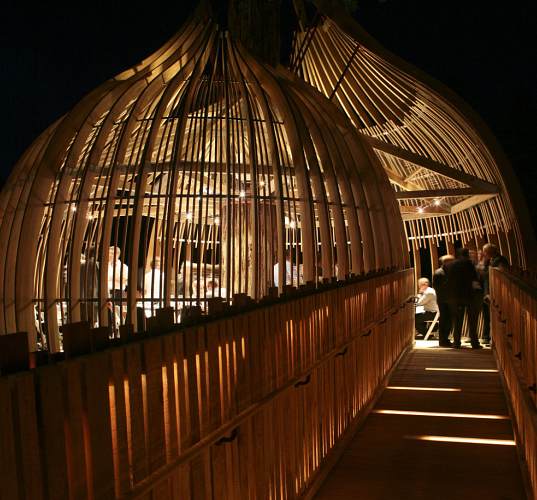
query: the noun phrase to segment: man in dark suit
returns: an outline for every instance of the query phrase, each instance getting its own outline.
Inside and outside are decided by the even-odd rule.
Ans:
[[[483,339],[486,344],[490,343],[490,311],[489,268],[492,267],[497,267],[504,270],[509,270],[509,263],[506,257],[500,254],[500,252],[497,246],[490,243],[488,243],[483,246],[482,253],[482,258],[478,264],[477,269],[483,288],[483,300],[481,305],[483,317]]]
[[[461,334],[465,310],[468,315],[468,325],[472,348],[477,349],[482,348],[477,336],[477,321],[480,307],[477,303],[477,297],[479,293],[482,293],[476,269],[470,258],[468,249],[462,248],[457,251],[457,258],[452,262],[446,266],[446,275],[447,279],[446,288],[446,300],[449,305],[451,316],[454,326],[454,340],[453,347],[460,348],[461,344]]]
[[[436,292],[438,305],[440,314],[439,323],[439,347],[452,347],[449,337],[451,331],[452,323],[450,309],[447,299],[447,281],[446,268],[450,263],[454,261],[455,257],[449,254],[441,257],[440,262],[441,266],[435,270],[433,277],[433,287]]]

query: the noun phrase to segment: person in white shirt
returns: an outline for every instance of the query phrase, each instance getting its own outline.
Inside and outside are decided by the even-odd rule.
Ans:
[[[428,278],[420,278],[418,281],[418,293],[416,305],[415,320],[415,327],[418,334],[425,337],[427,330],[427,322],[433,319],[438,311],[437,299],[435,290],[431,287]]]
[[[121,251],[119,247],[109,246],[108,273],[108,289],[112,298],[120,299],[128,283],[128,266],[120,260]]]
[[[155,257],[151,263],[151,268],[145,273],[144,278],[144,295],[145,299],[160,299],[161,295],[161,284],[163,281],[163,273],[160,264],[161,264],[160,257]]]
[[[126,310],[121,311],[120,304],[125,295],[125,291],[128,281],[128,266],[120,260],[121,251],[119,247],[113,246],[109,247],[108,270],[108,287],[110,299],[107,304],[109,311],[109,323],[113,328],[116,333],[120,323],[120,318],[126,314]]]
[[[159,303],[162,293],[161,286],[163,286],[164,274],[161,268],[161,259],[157,256],[152,260],[150,269],[145,272],[143,286],[144,284],[144,309],[146,317],[152,317],[155,313],[154,309],[160,307]]]
[[[297,288],[303,281],[303,274],[302,265],[297,266],[291,263],[292,253],[291,249],[287,249],[286,254],[284,281],[283,285],[291,285]],[[279,263],[277,262],[273,267],[273,282],[275,287],[279,287]]]

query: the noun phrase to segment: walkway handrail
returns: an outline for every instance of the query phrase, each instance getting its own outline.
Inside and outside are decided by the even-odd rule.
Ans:
[[[406,302],[414,287],[411,269],[377,277],[240,313],[182,330],[6,377],[0,377],[0,469],[5,472],[1,491],[9,498],[125,498],[258,497],[297,498],[308,488],[332,449],[372,397],[383,378],[403,350],[410,345],[413,332],[413,306]]]
[[[514,415],[517,442],[523,453],[529,475],[529,479],[535,496],[537,496],[537,290],[526,282],[501,269],[490,268],[491,315],[491,326],[496,356],[508,390]]]

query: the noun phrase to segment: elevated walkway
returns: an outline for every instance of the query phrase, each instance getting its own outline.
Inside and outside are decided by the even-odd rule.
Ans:
[[[496,269],[491,271],[491,330],[495,348],[494,358],[490,350],[412,349],[414,331],[413,270],[384,273],[291,293],[286,296],[209,316],[187,325],[158,325],[160,329],[114,341],[100,336],[101,330],[73,330],[63,359],[38,357],[39,365],[28,370],[28,360],[14,348],[25,334],[3,335],[4,348],[0,350],[0,500],[92,499],[123,500],[177,500],[186,498],[299,500],[312,498],[349,499],[524,499],[524,480],[537,492],[537,343],[537,292],[519,279]],[[510,415],[496,363],[501,371],[513,411]],[[417,345],[438,345],[424,340]]]
[[[510,417],[498,371],[491,350],[419,348],[408,353],[393,374],[371,413],[344,452],[340,460],[328,476],[315,498],[319,500],[356,499],[364,500],[423,499],[491,499],[516,500],[526,498]]]

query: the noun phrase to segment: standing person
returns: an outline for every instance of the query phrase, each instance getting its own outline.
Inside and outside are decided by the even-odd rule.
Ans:
[[[446,299],[449,305],[452,320],[454,328],[454,340],[453,347],[457,348],[461,348],[461,335],[465,310],[468,315],[468,325],[472,348],[477,349],[482,348],[477,336],[477,321],[479,310],[476,306],[476,284],[479,282],[477,272],[470,258],[469,252],[467,248],[460,248],[457,252],[457,258],[446,266],[446,274],[447,278],[446,289]]]
[[[481,305],[481,309],[483,316],[483,338],[485,343],[490,343],[490,299],[489,276],[489,267],[497,267],[506,270],[509,268],[509,263],[506,257],[501,255],[497,246],[490,243],[488,243],[483,246],[482,253],[482,257],[477,267],[477,269],[483,288],[483,300]]]
[[[429,286],[430,284],[428,278],[420,278],[418,281],[418,299],[416,303],[415,323],[415,327],[418,334],[424,337],[427,331],[427,327],[426,322],[432,320],[438,311],[437,299],[435,290]]]
[[[124,292],[128,281],[128,266],[122,262],[120,258],[121,254],[121,249],[118,247],[113,246],[109,247],[108,270],[108,288],[111,298],[119,300],[124,296]]]
[[[283,286],[287,285],[291,285],[297,288],[303,281],[303,276],[302,263],[298,267],[294,261],[296,257],[291,247],[286,248],[286,257],[284,277],[284,281]],[[279,262],[275,262],[277,263],[273,266],[273,286],[278,288],[279,284]]]
[[[147,299],[157,300],[161,298],[161,287],[164,280],[163,273],[161,269],[161,259],[157,256],[151,261],[150,269],[145,272],[144,277],[144,297]]]
[[[496,245],[490,243],[484,244],[483,250],[484,259],[488,261],[488,265],[492,267],[496,267],[505,270],[509,270],[509,264],[508,260],[505,256],[501,255],[499,249]]]
[[[144,283],[143,281],[144,288],[143,293],[145,313],[147,317],[153,316],[155,308],[159,305],[161,297],[161,287],[163,286],[164,278],[164,274],[161,268],[161,257],[155,256],[151,262],[150,267],[144,274]]]
[[[126,285],[128,281],[128,268],[127,264],[123,263],[120,258],[121,254],[121,248],[114,246],[109,247],[108,272],[107,276],[108,280],[109,300],[107,304],[109,311],[109,323],[116,333],[121,321],[122,312],[121,309],[121,303],[125,296]]]
[[[83,300],[81,303],[81,314],[83,320],[88,320],[92,326],[97,326],[99,317],[98,288],[99,264],[97,261],[97,253],[95,245],[90,245],[86,251],[86,257],[81,260],[80,274],[81,278],[80,282],[81,286],[81,297]]]
[[[438,305],[440,313],[439,324],[439,347],[452,347],[449,337],[451,331],[452,323],[450,308],[447,299],[447,282],[446,267],[456,259],[453,255],[448,254],[440,257],[440,267],[435,270],[433,277],[433,287],[436,292]]]

